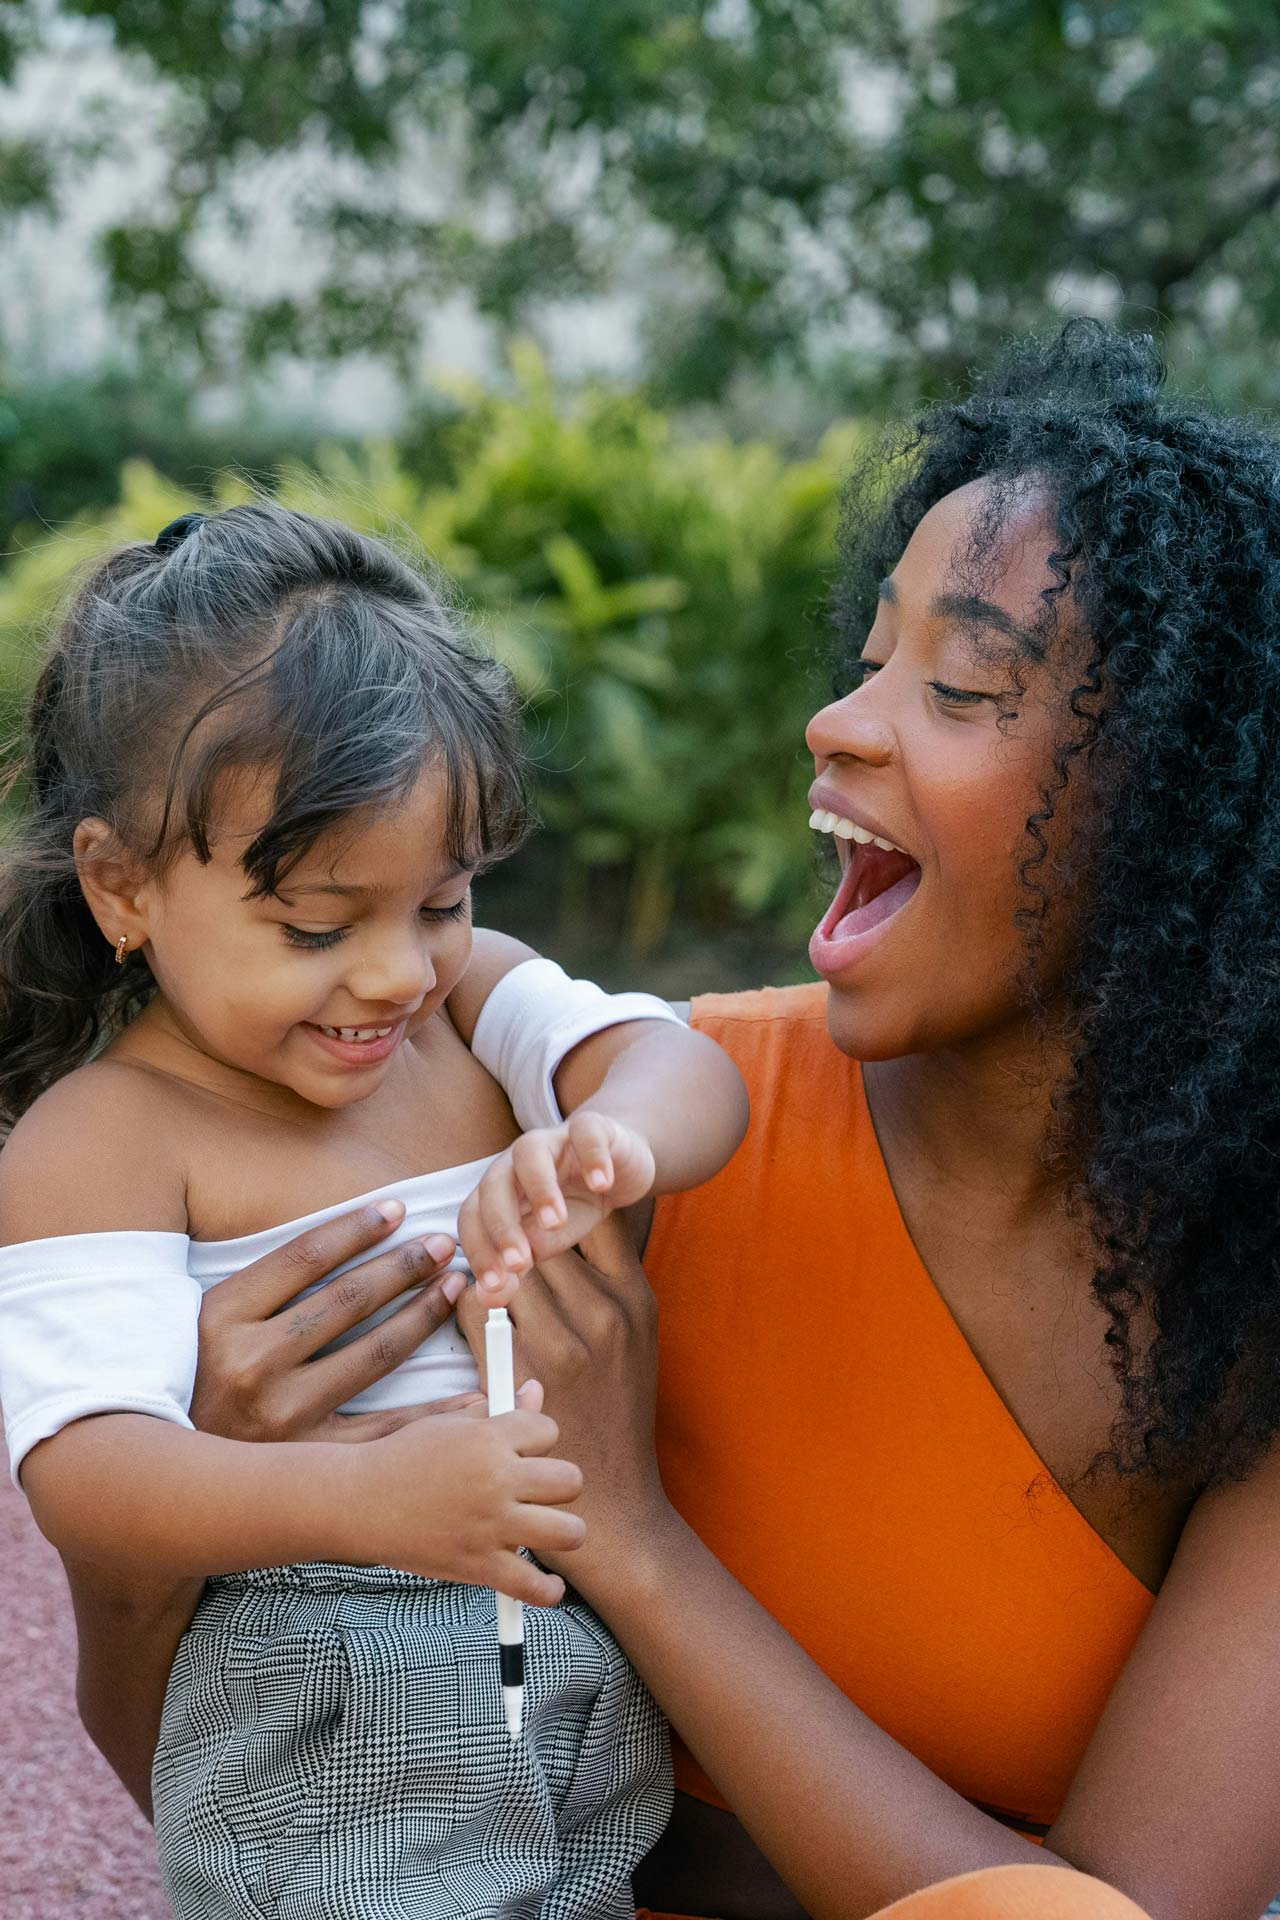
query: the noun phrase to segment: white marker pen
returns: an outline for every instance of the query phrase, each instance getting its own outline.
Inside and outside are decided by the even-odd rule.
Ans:
[[[497,1622],[503,1702],[508,1729],[513,1742],[520,1737],[522,1717],[524,1669],[524,1631],[522,1602],[497,1592]],[[488,1405],[490,1418],[514,1411],[515,1403],[512,1327],[506,1309],[501,1307],[489,1309],[485,1329]]]

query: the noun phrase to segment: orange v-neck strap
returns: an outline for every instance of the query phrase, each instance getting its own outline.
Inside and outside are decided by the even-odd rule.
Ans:
[[[659,1442],[665,1485],[691,1524],[857,1705],[964,1795],[1030,1831],[1052,1822],[1101,1708],[1150,1608],[1151,1598],[1057,1486],[991,1385],[920,1260],[903,1222],[875,1136],[858,1065],[837,1051],[825,1027],[826,988],[819,986],[699,999],[693,1023],[729,1050],[752,1094],[752,1126],[735,1160],[704,1188],[659,1203],[647,1264],[661,1303]],[[683,1754],[677,1769],[685,1790],[719,1797]]]

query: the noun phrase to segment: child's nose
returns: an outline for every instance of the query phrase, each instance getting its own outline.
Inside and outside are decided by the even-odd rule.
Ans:
[[[369,1004],[379,1004],[415,1008],[436,984],[437,975],[427,941],[421,938],[408,938],[395,943],[381,944],[376,952],[367,954],[349,982],[353,996]]]

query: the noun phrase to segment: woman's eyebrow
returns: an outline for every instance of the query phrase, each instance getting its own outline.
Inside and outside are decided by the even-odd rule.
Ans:
[[[957,594],[939,594],[931,600],[929,610],[931,617],[955,621],[970,627],[984,627],[992,629],[1024,645],[1032,636],[1001,607],[978,596]]]

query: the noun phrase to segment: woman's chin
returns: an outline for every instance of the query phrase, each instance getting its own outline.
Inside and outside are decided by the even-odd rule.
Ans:
[[[865,1062],[893,1059],[920,1049],[920,1040],[912,1023],[891,1016],[887,1008],[868,1005],[866,995],[843,990],[832,983],[828,994],[826,1011],[829,1034],[839,1051],[852,1059]]]

